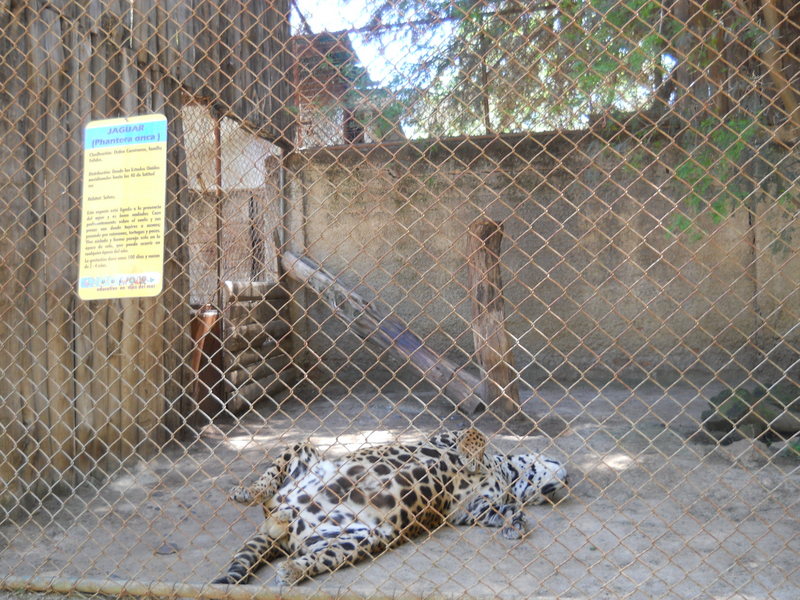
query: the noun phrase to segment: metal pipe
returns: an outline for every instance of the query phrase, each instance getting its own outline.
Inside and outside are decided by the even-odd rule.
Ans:
[[[146,582],[134,580],[113,580],[109,579],[39,576],[8,576],[0,579],[0,590],[14,592],[24,591],[32,592],[104,594],[110,596],[129,596],[167,598],[183,598],[221,600],[363,600],[365,596],[352,592],[326,592],[248,585],[197,584],[172,582]],[[390,595],[369,595],[370,600],[421,600],[420,595],[402,593]],[[425,595],[426,600],[431,599],[453,600],[461,596],[449,595],[432,596]]]
[[[279,231],[279,244],[278,253],[280,254],[284,251],[288,236],[287,232],[289,224],[288,205],[287,199],[288,191],[288,184],[286,174],[286,152],[283,151],[280,158],[279,177],[280,196],[279,199],[280,224]]]
[[[216,247],[215,263],[216,269],[216,277],[217,307],[221,310],[223,306],[222,275],[222,257],[223,253],[222,246],[223,208],[222,209],[223,199],[222,158],[221,115],[217,114],[214,118],[215,174],[215,223],[216,235],[215,239]]]

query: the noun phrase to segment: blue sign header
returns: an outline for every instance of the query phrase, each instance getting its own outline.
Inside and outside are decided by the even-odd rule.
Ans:
[[[124,118],[90,123],[85,130],[84,143],[84,150],[91,150],[137,144],[160,143],[167,143],[167,123],[165,117],[159,115],[157,120],[142,122],[142,121],[126,123]]]

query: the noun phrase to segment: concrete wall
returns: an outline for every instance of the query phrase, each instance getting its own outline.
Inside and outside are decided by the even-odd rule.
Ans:
[[[289,160],[289,247],[318,261],[366,297],[379,297],[437,349],[465,362],[472,352],[464,238],[470,223],[481,214],[503,222],[505,229],[502,260],[509,330],[517,340],[516,366],[530,382],[546,378],[638,381],[652,376],[669,382],[694,372],[737,380],[753,369],[771,367],[770,378],[797,361],[800,269],[791,203],[778,206],[764,189],[761,202],[754,200],[755,214],[740,205],[719,226],[706,214],[696,220],[704,234],[674,234],[668,226],[681,207],[673,171],[684,155],[667,140],[649,140],[645,147],[635,137],[619,134],[607,141],[585,133],[444,140],[434,144],[360,145],[297,154]],[[344,363],[368,370],[377,360],[309,295],[305,296],[314,319],[306,323],[311,363],[337,371]],[[800,170],[787,156],[781,168],[790,187]]]

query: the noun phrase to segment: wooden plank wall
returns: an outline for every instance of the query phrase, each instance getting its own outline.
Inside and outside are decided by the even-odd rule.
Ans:
[[[107,476],[129,457],[151,454],[181,422],[181,413],[191,409],[192,401],[186,398],[188,379],[184,365],[190,349],[186,235],[187,192],[179,110],[187,94],[206,93],[223,109],[241,114],[252,126],[277,138],[284,133],[287,119],[275,94],[283,93],[280,76],[288,30],[288,1],[223,3],[226,10],[249,10],[249,14],[230,13],[222,30],[215,29],[213,18],[220,19],[219,3],[207,1],[96,0],[80,3],[64,0],[32,0],[28,2],[0,2],[0,244],[0,496],[0,509],[22,505],[33,508],[52,491],[70,490],[87,475]],[[169,129],[165,290],[158,298],[83,302],[75,294],[81,185],[83,128],[88,120],[153,112],[166,114]],[[231,25],[237,23],[246,38],[237,42]],[[247,71],[249,63],[263,78],[257,82]],[[217,69],[214,60],[223,60],[228,79]],[[218,48],[233,43],[223,56]],[[200,19],[206,12],[212,15],[211,22]],[[262,39],[274,35],[284,36],[283,40]],[[273,55],[259,54],[266,47]],[[223,79],[230,85],[216,88]]]
[[[261,0],[194,0],[192,12],[188,13],[184,26],[178,34],[179,47],[187,50],[179,53],[169,67],[173,73],[194,96],[208,101],[221,114],[236,118],[262,137],[273,140],[292,140],[290,130],[294,118],[287,107],[291,83],[287,75],[291,62],[291,54],[288,41],[290,35],[289,16],[289,0],[265,2]],[[164,2],[166,12],[173,6],[183,3],[178,0]]]

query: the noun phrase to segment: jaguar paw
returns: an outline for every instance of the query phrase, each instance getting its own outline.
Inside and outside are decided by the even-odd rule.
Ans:
[[[276,576],[277,582],[281,585],[292,585],[300,581],[305,578],[305,572],[303,568],[291,559],[289,559],[276,569]]]
[[[253,501],[253,497],[250,491],[246,488],[242,486],[234,486],[230,491],[228,495],[229,499],[239,503],[248,504]]]

